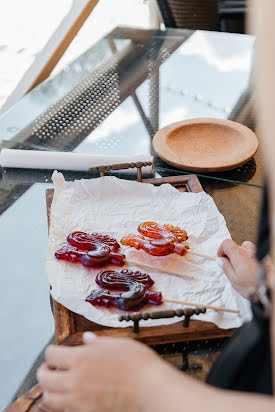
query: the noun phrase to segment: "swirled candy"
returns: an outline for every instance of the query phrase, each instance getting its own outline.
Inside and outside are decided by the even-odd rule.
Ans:
[[[150,303],[158,305],[162,304],[162,296],[160,292],[153,292],[149,290],[154,283],[150,276],[148,274],[144,274],[138,271],[134,272],[130,270],[126,269],[120,272],[108,270],[102,271],[96,276],[96,283],[106,290],[93,290],[85,300],[95,306],[116,307],[120,309],[129,311],[132,310],[137,310],[144,306],[146,303]],[[125,291],[121,293],[110,293],[110,291]]]
[[[139,271],[133,271],[128,269],[124,269],[120,272],[110,270],[106,270],[102,271],[97,275],[96,279],[96,283],[103,288],[110,290],[129,290],[129,284],[136,283],[143,285],[144,288],[149,289],[155,283],[152,279],[148,274],[144,274]]]
[[[121,239],[122,245],[136,248],[137,250],[142,249],[149,254],[156,256],[165,256],[172,253],[176,253],[183,256],[187,253],[188,246],[181,243],[188,238],[186,231],[171,225],[160,225],[154,222],[143,222],[138,227],[138,231],[140,235],[131,234]]]
[[[93,250],[93,244],[96,243],[103,243],[107,245],[111,250],[111,251],[116,252],[119,250],[119,244],[116,240],[115,238],[112,238],[107,235],[105,235],[98,233],[94,233],[90,234],[85,232],[77,231],[70,233],[67,238],[67,242],[72,246],[75,247],[80,250]]]
[[[176,253],[183,256],[187,253],[188,246],[176,242],[174,237],[170,237],[158,239],[151,240],[139,235],[130,234],[130,235],[122,238],[121,241],[122,245],[132,247],[138,250],[142,249],[149,254],[155,256],[164,256],[168,255],[172,253]]]
[[[55,254],[56,258],[61,260],[65,260],[69,262],[80,263],[85,266],[92,267],[100,267],[106,264],[113,264],[121,266],[125,263],[125,255],[117,253],[112,252],[109,246],[104,243],[96,242],[90,244],[89,251],[83,251],[79,250],[75,247],[68,244],[62,246]]]
[[[149,238],[158,239],[168,238],[172,236],[173,237],[175,238],[175,241],[180,242],[186,241],[188,238],[187,233],[186,231],[172,225],[167,224],[161,225],[158,224],[154,222],[142,222],[138,227],[138,232],[142,235]]]

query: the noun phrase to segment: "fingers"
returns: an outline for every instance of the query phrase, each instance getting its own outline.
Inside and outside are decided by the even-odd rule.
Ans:
[[[94,342],[96,338],[96,334],[93,333],[89,331],[83,333],[82,338],[84,344],[89,344],[94,343]]]
[[[57,393],[50,393],[46,391],[43,394],[43,404],[44,404],[55,411],[63,411],[67,408],[71,408],[72,402],[71,396]]]
[[[238,262],[240,247],[233,241],[229,239],[223,241],[218,250],[217,255],[217,264],[222,268],[224,272],[231,282],[232,282],[235,277],[236,273],[235,269],[236,263],[237,262]]]
[[[229,279],[231,279],[234,277],[235,271],[229,259],[225,257],[218,257],[217,259],[217,263],[223,270],[225,274],[226,274]]]
[[[237,255],[239,251],[239,247],[235,242],[230,239],[225,239],[227,240],[224,240],[218,249],[217,253],[217,257],[225,257],[229,258],[230,261]]]
[[[43,390],[51,392],[51,391],[56,392],[65,392],[70,390],[68,372],[64,371],[56,371],[48,368],[47,364],[45,363],[40,366],[40,367],[37,372],[37,378]]]
[[[54,368],[66,370],[70,369],[73,363],[74,356],[74,352],[75,352],[77,348],[63,346],[49,345],[45,352],[45,359],[49,367]]]
[[[239,263],[240,256],[247,256],[247,252],[248,252],[248,256],[251,257],[255,256],[256,248],[256,247],[252,242],[248,241],[243,242],[242,247],[238,246],[235,242],[229,239],[228,239],[224,241],[223,241],[219,248],[217,252],[217,258],[220,258],[225,257],[229,259],[233,266],[234,266]],[[246,251],[246,255],[243,254],[244,251]]]
[[[242,244],[242,248],[246,249],[249,253],[250,251],[250,256],[255,256],[256,251],[256,247],[255,244],[249,241],[244,241]]]
[[[61,346],[53,345],[49,345],[45,352],[45,359],[48,367],[65,371],[65,370],[69,370],[80,365],[84,360],[87,349],[87,345],[83,345],[72,347],[60,345]],[[100,339],[90,332],[83,333],[83,342],[87,344],[93,341],[97,343],[100,342],[101,344],[105,342],[105,339],[100,338]]]

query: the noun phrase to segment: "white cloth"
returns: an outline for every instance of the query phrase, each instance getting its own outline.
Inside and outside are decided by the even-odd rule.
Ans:
[[[40,151],[30,150],[2,149],[0,156],[0,164],[2,167],[6,167],[40,169],[51,169],[81,171],[87,171],[92,167],[111,165],[124,163],[153,161],[153,157],[149,154],[127,155],[103,155],[68,152]],[[153,174],[153,166],[142,167],[142,173]],[[134,169],[124,169],[123,171],[127,173]]]
[[[114,327],[127,327],[127,323],[118,321],[119,310],[95,307],[84,301],[91,291],[98,288],[95,278],[99,270],[85,267],[56,259],[54,254],[65,242],[68,234],[73,231],[97,232],[107,234],[119,240],[128,233],[137,233],[137,226],[144,221],[154,221],[161,224],[168,223],[185,228],[189,236],[189,243],[195,250],[215,256],[218,247],[223,240],[230,237],[224,218],[218,211],[212,198],[204,192],[198,193],[182,193],[167,183],[158,187],[148,184],[124,180],[113,177],[107,177],[71,182],[65,182],[63,174],[54,172],[53,177],[55,191],[51,211],[51,220],[47,266],[47,274],[51,285],[53,298],[69,309],[84,316],[88,319],[99,324]],[[236,293],[225,275],[215,262],[191,255],[183,257],[174,254],[163,257],[150,256],[143,251],[121,246],[121,252],[133,260],[138,260],[194,275],[194,279],[183,279],[176,276],[164,274],[155,270],[147,270],[131,266],[131,269],[149,273],[155,283],[154,290],[162,292],[164,297],[225,307],[240,310],[240,315],[207,310],[206,314],[193,317],[202,320],[212,322],[224,329],[238,327],[251,316],[249,302]],[[140,322],[143,327],[178,322],[179,318],[150,320]],[[166,303],[160,306],[151,305],[144,310],[156,310],[179,307],[174,304]],[[107,266],[111,269],[122,270],[114,266]]]

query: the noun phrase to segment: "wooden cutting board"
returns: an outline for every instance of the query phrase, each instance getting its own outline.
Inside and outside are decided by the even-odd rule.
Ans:
[[[258,140],[254,132],[245,126],[239,123],[227,120],[219,119],[208,119],[195,119],[174,123],[159,130],[155,135],[153,141],[153,146],[159,157],[167,163],[179,169],[196,172],[213,172],[230,170],[245,163],[254,156],[258,148]]]

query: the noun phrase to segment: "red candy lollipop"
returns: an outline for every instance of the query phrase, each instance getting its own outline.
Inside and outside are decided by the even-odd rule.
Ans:
[[[94,232],[92,235],[82,232],[72,232],[67,239],[68,243],[60,248],[55,254],[57,259],[65,260],[71,262],[77,262],[89,267],[99,267],[108,264],[113,264],[121,266],[124,264],[125,255],[113,252],[118,250],[119,246],[118,242],[114,239],[106,235],[102,235]]]
[[[96,283],[103,288],[110,290],[129,290],[129,284],[136,283],[143,285],[144,288],[148,289],[155,283],[148,274],[144,274],[139,271],[134,271],[127,269],[125,269],[120,272],[109,270],[102,271],[97,275],[96,279]]]
[[[94,233],[90,234],[84,232],[76,231],[71,233],[70,233],[67,238],[67,242],[71,245],[75,247],[80,250],[92,250],[92,244],[97,243],[103,243],[107,245],[113,252],[117,252],[119,249],[119,243],[115,240],[117,239],[112,238],[107,235],[103,235],[98,233]]]
[[[95,306],[102,306],[109,307],[113,306],[123,310],[137,310],[144,306],[146,303],[150,303],[158,305],[162,303],[162,295],[158,292],[151,292],[149,289],[154,283],[150,276],[142,273],[138,271],[134,272],[126,269],[120,272],[112,271],[101,271],[96,278],[96,283],[107,290],[102,291],[98,290],[94,290],[85,300]],[[121,293],[110,294],[109,290],[122,290],[127,292]]]
[[[94,290],[85,300],[95,306],[116,307],[123,310],[137,310],[143,307],[147,303],[159,305],[165,302],[168,302],[185,306],[191,306],[209,309],[217,311],[229,312],[238,314],[239,310],[220,307],[217,307],[210,305],[166,298],[163,297],[161,292],[153,292],[148,289],[154,284],[149,275],[131,271],[126,269],[120,272],[112,271],[103,271],[98,274],[96,278],[96,283],[102,287],[108,289],[103,291],[99,290]],[[110,293],[110,290],[123,290],[128,291],[123,293]]]

